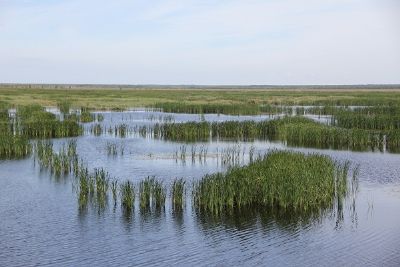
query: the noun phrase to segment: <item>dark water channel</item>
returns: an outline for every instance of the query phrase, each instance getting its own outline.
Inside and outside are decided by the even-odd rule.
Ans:
[[[55,179],[46,171],[40,171],[33,159],[0,161],[0,266],[138,266],[143,265],[214,266],[255,266],[400,266],[400,155],[380,152],[359,152],[297,148],[288,148],[283,143],[266,141],[244,142],[214,141],[190,144],[163,141],[137,135],[132,135],[122,138],[109,135],[94,136],[85,130],[85,135],[77,138],[78,155],[92,168],[103,167],[113,176],[123,180],[129,179],[136,182],[150,175],[163,180],[167,184],[177,177],[183,177],[189,182],[206,174],[226,170],[227,164],[222,163],[221,152],[227,149],[239,149],[241,155],[238,164],[246,164],[250,158],[248,153],[253,145],[257,154],[263,154],[272,149],[292,149],[305,152],[316,152],[326,154],[339,161],[350,160],[353,166],[359,166],[359,191],[353,204],[350,200],[345,203],[342,216],[327,214],[308,220],[296,216],[273,214],[257,211],[247,211],[217,220],[197,215],[188,201],[183,212],[173,212],[167,199],[165,211],[142,214],[137,208],[130,217],[122,213],[118,204],[115,208],[111,203],[102,213],[95,209],[89,209],[85,212],[79,211],[76,194],[71,179]],[[105,112],[102,126],[107,127],[123,123],[131,127],[147,125],[165,121],[182,122],[186,121],[261,120],[273,118],[268,116],[245,116],[170,114],[154,111],[135,110],[127,112]],[[193,145],[207,149],[206,158],[192,160],[189,156],[185,160],[177,159],[176,155],[184,145],[189,153]],[[107,144],[115,144],[118,152],[115,156],[107,154]],[[55,147],[61,146],[67,139],[53,140]],[[87,130],[92,124],[86,124]]]

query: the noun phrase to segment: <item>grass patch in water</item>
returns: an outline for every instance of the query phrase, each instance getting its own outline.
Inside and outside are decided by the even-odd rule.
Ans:
[[[66,119],[63,121],[58,120],[54,114],[45,111],[43,107],[36,105],[27,106],[17,108],[18,124],[18,130],[21,134],[30,138],[51,138],[70,137],[74,137],[82,134],[83,130],[81,126],[73,119]]]
[[[336,163],[330,158],[326,156],[315,154],[306,155],[298,152],[280,151],[274,151],[246,166],[231,168],[226,174],[218,173],[205,176],[194,185],[193,194],[193,203],[197,210],[211,213],[217,215],[224,211],[254,207],[259,207],[283,210],[305,211],[313,209],[319,209],[333,206],[337,198],[344,198],[347,192],[347,179],[349,163],[341,164]]]
[[[320,148],[359,150],[373,150],[377,149],[384,150],[395,151],[399,149],[400,139],[400,131],[395,130],[389,131],[385,134],[380,132],[361,129],[348,129],[321,124],[305,117],[296,116],[258,122],[250,121],[202,122],[171,123],[157,124],[154,127],[154,136],[157,138],[174,141],[182,141],[187,142],[204,141],[215,139],[249,141],[257,139],[260,140],[279,140],[284,142],[291,146],[298,146]]]

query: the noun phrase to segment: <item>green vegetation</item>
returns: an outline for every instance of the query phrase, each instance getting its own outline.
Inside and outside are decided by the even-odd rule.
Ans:
[[[226,174],[219,173],[205,176],[200,180],[195,182],[192,188],[193,204],[197,211],[217,215],[239,209],[265,209],[282,211],[305,212],[310,210],[320,212],[332,208],[335,203],[340,203],[354,186],[355,176],[350,184],[348,180],[349,163],[340,164],[335,162],[327,156],[315,154],[306,155],[298,152],[280,151],[273,151],[262,158],[255,159],[247,166],[230,168]],[[130,181],[122,182],[118,188],[118,180],[113,180],[104,169],[95,169],[91,174],[78,159],[76,152],[76,142],[72,140],[60,148],[58,153],[54,152],[52,144],[48,142],[38,141],[35,148],[37,158],[41,166],[50,170],[53,175],[68,177],[70,173],[75,177],[79,209],[86,209],[89,204],[95,204],[99,211],[103,211],[108,202],[108,196],[111,192],[115,205],[119,195],[121,206],[125,211],[130,212],[134,209],[136,194],[138,195],[140,210],[144,212],[159,211],[165,208],[167,189],[162,182],[154,177],[148,177],[141,181],[137,187]],[[182,211],[184,206],[186,182],[182,179],[175,179],[169,189],[173,211]],[[138,187],[138,193],[134,189]]]
[[[61,100],[57,102],[57,106],[59,109],[61,113],[65,114],[69,114],[70,112],[71,105],[70,101]]]
[[[120,188],[121,200],[121,206],[127,210],[132,210],[134,206],[135,196],[135,188],[133,184],[129,181],[125,181],[127,182],[122,183]]]
[[[347,182],[349,163],[339,164],[332,161],[329,157],[315,154],[305,155],[301,153],[285,151],[274,151],[246,166],[232,168],[225,174],[220,173],[207,175],[194,185],[193,194],[193,201],[197,210],[217,215],[223,211],[255,207],[267,207],[273,210],[305,210],[332,208],[337,199],[345,197],[348,189]]]
[[[342,110],[339,112],[335,112],[332,120],[332,124],[341,127],[349,129],[357,128],[355,129],[380,130],[384,131],[389,130],[400,130],[400,107],[374,107],[372,108],[358,108],[353,111],[349,110]]]
[[[266,104],[257,104],[253,101],[252,103],[228,104],[190,104],[179,102],[173,102],[157,103],[151,107],[155,108],[160,109],[165,112],[178,113],[201,114],[219,114],[242,115],[272,114],[282,114],[280,113],[288,114],[292,114],[292,107],[279,106]]]
[[[7,110],[0,110],[0,159],[17,159],[22,158],[30,154],[31,150],[31,145],[27,137],[23,136],[19,134],[14,134],[13,132],[15,125],[10,119]]]
[[[344,128],[358,133],[365,132],[375,137],[375,141],[380,146],[392,152],[400,152],[400,106],[386,105],[384,106],[360,107],[353,109],[341,109],[334,112],[331,122],[333,126]]]
[[[103,121],[104,118],[103,115],[99,114],[91,113],[89,110],[89,108],[81,108],[81,112],[79,117],[80,121],[80,122],[85,123],[93,122],[95,121],[99,122]]]
[[[166,195],[166,190],[162,182],[155,179],[155,177],[148,177],[139,183],[139,203],[141,211],[148,211],[153,207],[158,210],[163,209],[165,205]]]
[[[72,137],[80,135],[83,131],[81,126],[74,120],[68,118],[63,121],[58,120],[55,115],[45,111],[42,106],[34,105],[29,106],[19,107],[17,111],[19,131],[22,135],[32,138],[51,138],[68,137]]]
[[[78,157],[76,151],[76,140],[70,140],[67,145],[62,147],[58,153],[53,151],[53,143],[46,141],[37,141],[36,143],[35,150],[37,158],[41,167],[48,169],[58,177],[62,176],[66,176],[72,173],[78,173],[79,166]]]
[[[335,127],[324,125],[303,117],[284,117],[284,118],[267,121],[258,122],[252,121],[236,121],[216,122],[212,123],[206,122],[198,122],[176,123],[156,124],[154,128],[154,134],[156,138],[161,138],[174,141],[204,141],[212,139],[254,140],[252,139],[273,140],[280,140],[292,146],[298,146],[324,148],[361,150],[370,149],[396,149],[399,141],[397,132],[392,132],[392,136],[385,137],[378,133],[373,132],[360,129],[346,129],[339,127]],[[386,137],[386,142],[383,141]]]
[[[22,158],[30,154],[31,150],[31,145],[26,137],[18,135],[13,135],[7,134],[9,135],[0,135],[0,159],[17,159]]]
[[[174,211],[178,211],[182,210],[184,206],[185,194],[185,186],[186,182],[181,178],[179,179],[175,179],[172,184],[171,195],[172,207]]]
[[[80,121],[83,123],[93,122],[95,120],[95,116],[91,113],[87,111],[82,111],[80,117]]]
[[[184,103],[188,105],[201,105],[206,106],[215,105],[224,107],[238,105],[261,107],[265,105],[277,106],[288,105],[320,105],[341,106],[356,105],[365,106],[388,105],[400,105],[400,91],[395,89],[365,88],[343,87],[339,88],[293,87],[258,87],[254,88],[204,87],[197,89],[189,88],[125,88],[121,90],[94,87],[90,88],[80,87],[76,89],[66,88],[62,89],[50,88],[45,89],[22,86],[13,88],[5,87],[0,89],[0,97],[5,105],[14,106],[37,104],[44,106],[55,106],[59,103],[65,101],[76,107],[86,107],[92,109],[105,109],[118,110],[135,107],[153,107],[157,105],[167,105],[164,103]]]

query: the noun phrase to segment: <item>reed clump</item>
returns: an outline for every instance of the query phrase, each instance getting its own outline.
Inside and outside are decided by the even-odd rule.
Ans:
[[[260,114],[261,110],[259,105],[250,103],[230,104],[190,104],[179,102],[167,102],[163,103],[157,103],[151,107],[161,109],[165,112],[179,113],[200,114],[220,114],[243,115],[251,115]]]
[[[83,130],[81,126],[73,119],[68,119],[68,118],[63,121],[58,120],[55,115],[45,111],[42,106],[34,105],[21,107],[17,108],[18,122],[18,130],[19,134],[23,135],[30,138],[48,138],[71,137],[77,136],[82,134]]]
[[[5,109],[0,111],[0,159],[19,159],[24,157],[30,154],[32,147],[27,137],[24,136],[17,133],[15,135],[14,130],[15,125],[9,117],[8,111]]]
[[[400,130],[400,113],[397,108],[378,109],[376,108],[371,108],[357,109],[354,111],[345,111],[337,112],[332,118],[332,125],[344,128],[350,129],[357,128],[355,129],[377,130],[381,131],[394,130]],[[383,113],[384,110],[388,113]]]
[[[246,166],[231,168],[226,174],[220,173],[205,176],[194,185],[193,192],[193,202],[196,209],[205,212],[209,212],[216,215],[226,211],[245,208],[260,207],[272,209],[302,211],[332,207],[337,198],[344,198],[347,192],[347,178],[350,164],[340,164],[335,162],[330,158],[326,156],[315,154],[306,155],[298,152],[280,151],[274,151]]]
[[[172,207],[174,211],[180,211],[183,209],[185,201],[185,194],[186,190],[185,187],[186,183],[184,179],[180,178],[181,179],[174,179],[171,190],[171,197]]]
[[[291,146],[296,146],[337,149],[362,150],[388,149],[392,151],[398,148],[398,130],[391,130],[389,136],[389,131],[383,132],[354,128],[350,129],[322,124],[301,116],[289,116],[281,118],[262,122],[250,121],[202,122],[173,123],[159,124],[154,125],[154,136],[165,140],[190,142],[199,141],[206,141],[211,139],[218,140],[228,140],[247,141],[256,139],[261,140],[277,140],[282,141]]]
[[[122,207],[128,210],[132,210],[134,208],[135,194],[135,188],[132,182],[128,181],[123,182],[120,187],[121,203]]]
[[[17,135],[5,134],[7,135],[0,135],[0,159],[18,159],[23,158],[29,155],[31,152],[32,147],[29,141],[25,136]]]
[[[54,173],[57,177],[69,175],[71,173],[77,173],[79,168],[78,163],[78,156],[76,150],[77,145],[75,140],[71,140],[65,145],[61,148],[58,153],[53,151],[53,144],[49,141],[40,141],[36,142],[35,148],[36,152],[36,156],[40,164],[41,168],[49,169],[51,173]]]
[[[84,111],[82,111],[80,117],[80,121],[83,123],[87,123],[95,121],[95,115],[86,110]]]

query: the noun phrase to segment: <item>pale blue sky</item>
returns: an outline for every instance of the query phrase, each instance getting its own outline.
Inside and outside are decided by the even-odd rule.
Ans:
[[[133,1],[71,0],[0,0],[0,82],[70,83],[167,84],[341,84],[400,83],[400,0],[248,0],[244,1],[226,0],[179,1],[175,0]]]

